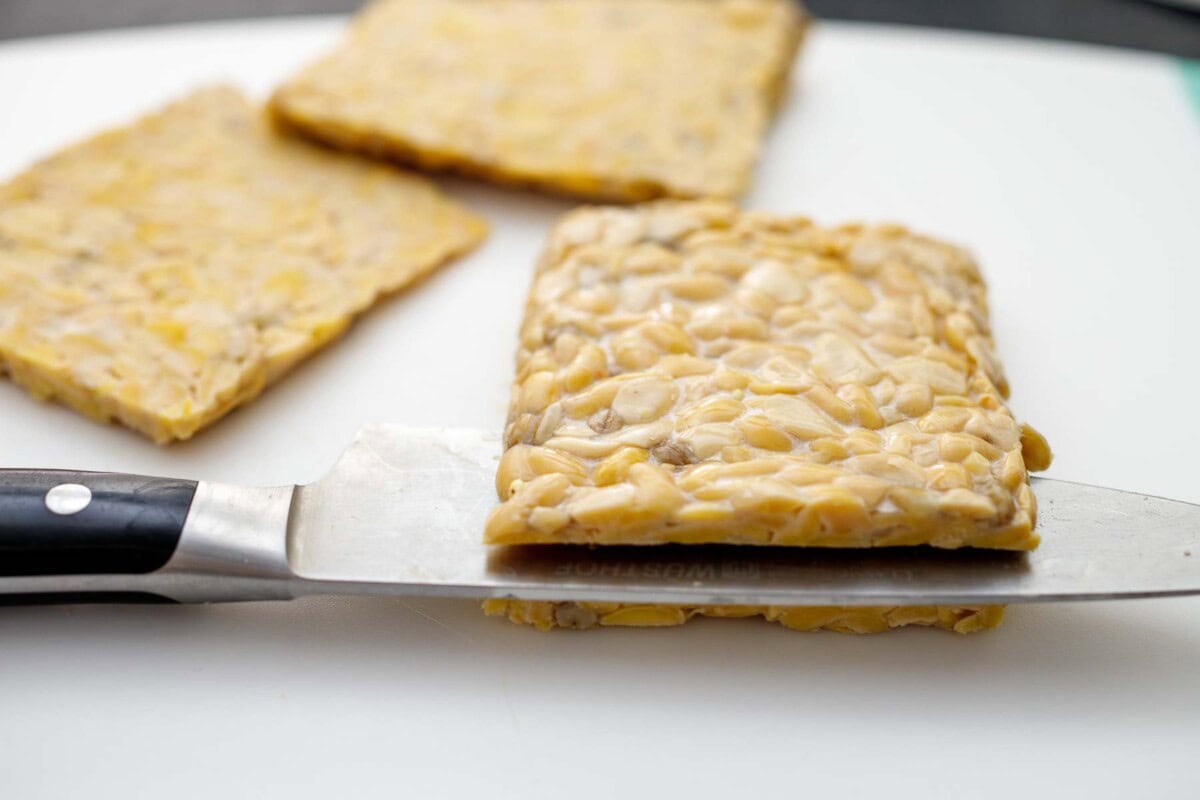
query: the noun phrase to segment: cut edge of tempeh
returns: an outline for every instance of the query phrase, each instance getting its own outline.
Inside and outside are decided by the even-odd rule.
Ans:
[[[973,633],[997,627],[1003,620],[1005,606],[995,605],[961,607],[939,606],[792,607],[788,606],[675,606],[671,605],[536,601],[492,599],[484,602],[483,609],[490,616],[504,616],[512,623],[530,625],[542,631],[557,629],[590,629],[596,627],[667,627],[683,625],[695,617],[726,618],[760,617],[766,621],[777,623],[791,630],[808,632],[821,630],[857,634],[872,634],[909,626],[931,627],[963,634]]]

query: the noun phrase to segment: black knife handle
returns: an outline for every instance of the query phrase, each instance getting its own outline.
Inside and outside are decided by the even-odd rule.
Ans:
[[[174,604],[178,602],[170,598],[146,592],[116,591],[75,591],[73,592],[51,592],[0,594],[0,607],[90,604],[121,605],[135,604],[142,605]]]
[[[0,576],[70,575],[75,574],[138,574],[151,572],[165,565],[176,548],[198,484],[192,481],[107,473],[49,470],[0,469]]]

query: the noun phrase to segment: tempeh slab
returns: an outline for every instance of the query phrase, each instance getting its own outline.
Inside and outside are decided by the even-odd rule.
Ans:
[[[0,369],[39,397],[56,399],[92,417],[116,420],[161,442],[188,438],[281,377],[292,366],[334,338],[381,296],[410,284],[449,259],[474,247],[485,234],[485,224],[423,179],[278,135],[265,115],[234,90],[211,87],[131,124],[68,148],[0,187]]]
[[[526,184],[587,198],[633,200],[655,197],[736,196],[746,189],[763,135],[786,80],[803,30],[803,14],[795,0],[390,0],[370,6],[354,23],[343,45],[284,84],[273,97],[273,108],[297,130],[339,147],[398,159],[434,169],[454,169],[497,181]]]
[[[890,226],[818,227],[803,219],[744,213],[723,202],[662,202],[629,209],[588,207],[567,215],[550,235],[528,300],[497,488],[503,502],[487,521],[486,540],[492,543],[709,543],[849,547],[928,544],[940,547],[1034,548],[1035,503],[1026,470],[1046,467],[1050,454],[1043,438],[1016,422],[1002,401],[1008,389],[990,337],[984,284],[975,263],[964,250]]]

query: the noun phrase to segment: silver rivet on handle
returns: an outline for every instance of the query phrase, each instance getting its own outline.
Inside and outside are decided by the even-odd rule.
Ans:
[[[44,500],[46,506],[52,513],[65,516],[77,514],[87,508],[92,499],[92,493],[87,487],[80,484],[70,483],[55,485],[46,494]]]

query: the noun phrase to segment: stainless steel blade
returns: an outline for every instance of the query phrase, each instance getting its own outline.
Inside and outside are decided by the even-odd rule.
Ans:
[[[495,502],[493,479],[501,448],[497,439],[469,429],[416,430],[382,424],[365,429],[327,477],[296,492],[289,532],[289,562],[301,581],[301,593],[363,593],[697,604],[845,605],[1012,603],[1147,597],[1200,593],[1200,505],[1060,481],[1036,479],[1042,546],[1029,554],[973,550],[940,551],[929,548],[858,550],[679,546],[586,548],[577,546],[493,548],[480,543],[485,517]]]

